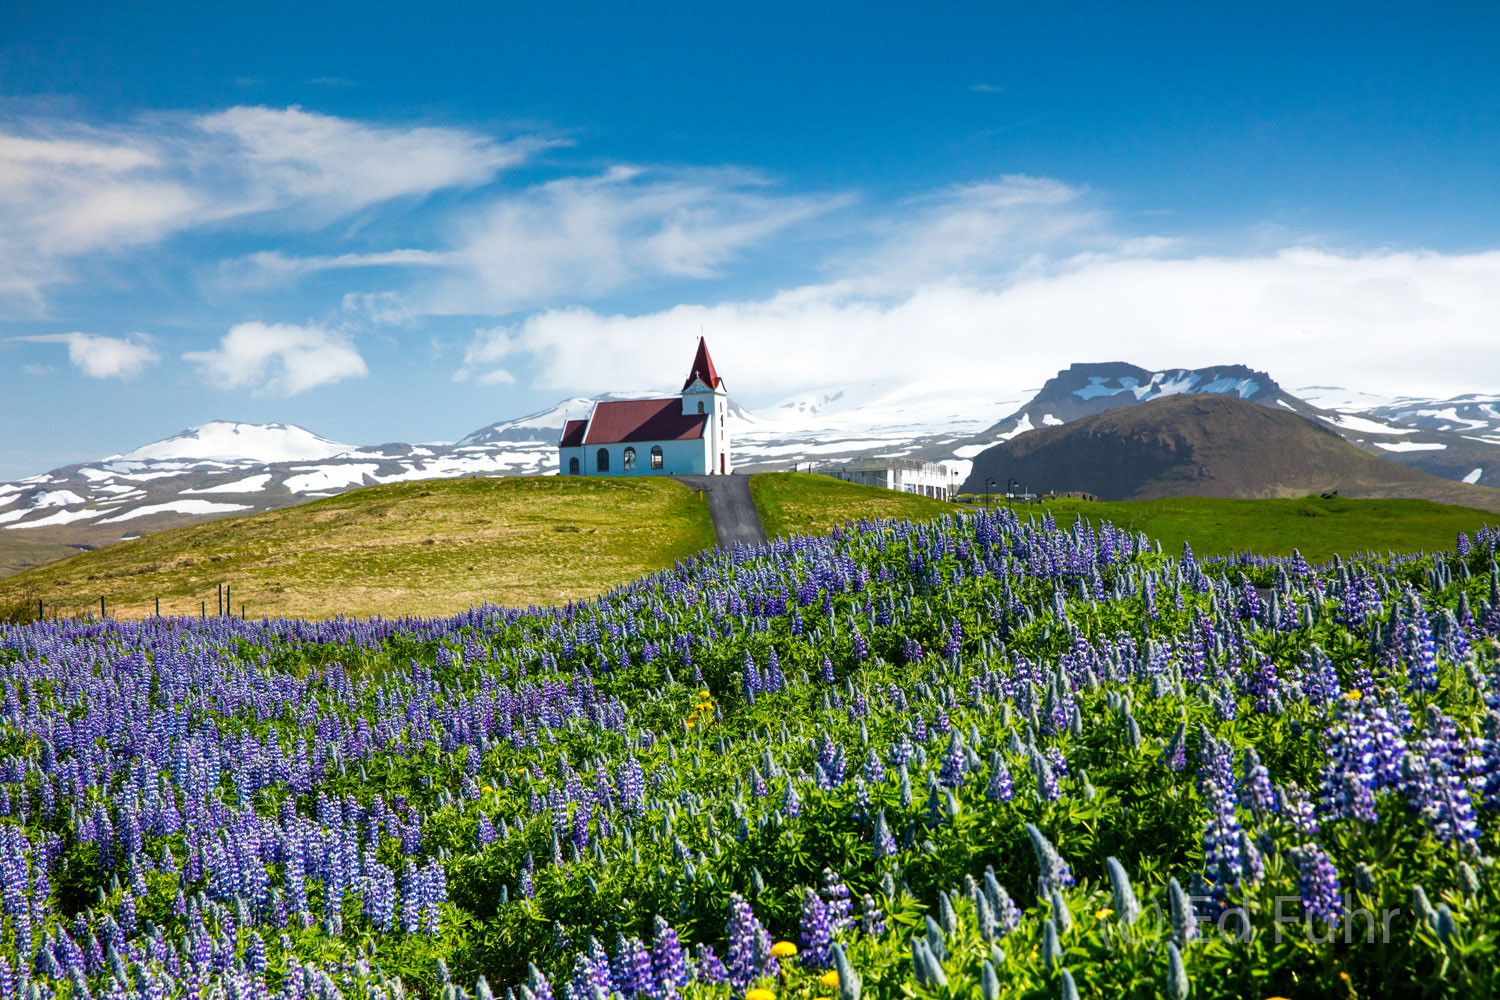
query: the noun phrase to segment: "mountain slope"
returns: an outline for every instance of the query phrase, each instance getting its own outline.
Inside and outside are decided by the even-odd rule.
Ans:
[[[1236,397],[1212,395],[1175,395],[1103,412],[1059,426],[1032,430],[978,454],[964,491],[983,492],[986,480],[993,480],[1001,490],[1012,478],[1033,491],[1084,491],[1108,500],[1145,499],[1179,496],[1266,498],[1333,492],[1355,497],[1420,498],[1500,512],[1500,491],[1452,482],[1367,454],[1344,440],[1337,432],[1311,419]]]
[[[1282,388],[1269,374],[1240,365],[1153,371],[1123,362],[1075,364],[1053,376],[1024,406],[952,451],[961,458],[971,458],[989,446],[1039,427],[1055,426],[1107,410],[1136,405],[1173,395],[1223,395],[1291,412],[1321,422],[1364,451],[1439,477],[1474,484],[1500,486],[1500,397],[1467,396],[1441,401],[1409,397],[1389,398],[1327,386],[1311,386],[1293,393]]]

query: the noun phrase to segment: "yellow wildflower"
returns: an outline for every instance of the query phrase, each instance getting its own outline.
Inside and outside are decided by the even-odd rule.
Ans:
[[[711,697],[710,693],[707,689],[703,689],[698,692],[699,696],[703,698]]]
[[[773,990],[762,988],[756,988],[745,991],[745,1000],[775,1000],[775,994]]]
[[[821,975],[818,980],[819,984],[828,989],[834,989],[838,987],[839,983],[839,978],[837,970],[829,970]]]
[[[1097,919],[1102,920],[1114,915],[1114,909],[1106,907],[1095,912],[1094,916]]]
[[[1358,690],[1352,690],[1345,693],[1345,697],[1351,701],[1360,701],[1362,697],[1362,692]]]
[[[779,941],[773,945],[771,951],[774,956],[781,957],[795,957],[798,953],[797,947],[794,943],[787,941]]]
[[[486,784],[482,786],[482,791],[485,793],[490,793],[494,791],[493,786]]]

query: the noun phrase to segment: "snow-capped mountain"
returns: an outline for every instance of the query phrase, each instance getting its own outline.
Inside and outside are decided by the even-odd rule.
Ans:
[[[217,420],[182,431],[168,438],[143,446],[121,456],[112,456],[104,461],[121,460],[129,462],[160,460],[189,460],[250,461],[268,463],[324,459],[352,450],[352,446],[328,440],[298,426],[278,423],[262,425]]]
[[[1500,397],[1473,395],[1446,400],[1381,396],[1333,386],[1309,386],[1292,392],[1281,387],[1269,374],[1236,365],[1192,370],[1178,369],[1152,371],[1123,363],[1076,364],[1058,373],[1024,406],[952,451],[957,457],[972,458],[994,445],[1038,427],[1061,425],[1082,417],[1171,395],[1199,393],[1232,396],[1275,408],[1283,408],[1322,423],[1367,452],[1440,477],[1472,484],[1500,485]]]
[[[1364,450],[1445,478],[1500,486],[1500,397],[1474,395],[1445,400],[1376,396],[1324,385],[1288,392],[1266,373],[1238,366],[1153,371],[1124,363],[1073,365],[1048,381],[1028,399],[980,385],[882,379],[811,389],[752,411],[731,404],[729,424],[737,465],[745,471],[825,465],[878,454],[947,462],[965,476],[974,457],[998,441],[1116,407],[1182,393],[1223,393],[1321,421]],[[452,443],[347,445],[292,425],[212,421],[128,452],[0,485],[0,575],[77,551],[164,528],[296,504],[369,484],[475,475],[535,475],[555,472],[556,444],[566,419],[584,416],[597,400],[655,395],[641,392],[563,399],[550,408],[482,427]]]

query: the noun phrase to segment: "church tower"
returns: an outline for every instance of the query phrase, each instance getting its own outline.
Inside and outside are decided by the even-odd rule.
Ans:
[[[711,474],[729,474],[733,472],[727,423],[728,396],[722,378],[718,376],[704,339],[701,335],[692,367],[681,392],[683,415],[705,414],[708,419],[703,433],[707,444],[708,467],[705,471]]]

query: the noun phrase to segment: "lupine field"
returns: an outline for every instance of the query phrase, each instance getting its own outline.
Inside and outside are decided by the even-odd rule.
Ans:
[[[874,522],[749,550],[710,553],[590,602],[527,612],[488,607],[447,619],[58,621],[0,626],[0,1000],[208,1000],[605,1000],[833,998],[1496,996],[1500,910],[1494,879],[1500,787],[1499,532],[1458,537],[1451,553],[1370,556],[1311,567],[1303,559],[1199,561],[1103,525],[1024,522],[1001,510],[920,524]]]

